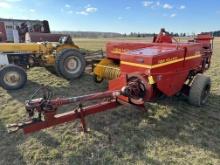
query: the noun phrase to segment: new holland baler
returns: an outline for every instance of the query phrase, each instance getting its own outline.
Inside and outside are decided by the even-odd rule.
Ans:
[[[44,94],[42,98],[32,99],[26,101],[25,106],[31,120],[23,123],[9,125],[8,127],[10,132],[15,132],[22,128],[25,133],[30,133],[56,125],[78,119],[80,119],[85,132],[86,130],[86,125],[85,118],[86,116],[101,112],[126,104],[131,104],[135,106],[143,108],[145,102],[155,101],[157,97],[162,95],[169,96],[173,96],[179,93],[182,93],[187,96],[190,103],[196,106],[200,106],[206,103],[210,92],[211,84],[211,79],[203,74],[210,66],[212,51],[212,45],[213,37],[209,34],[200,34],[195,39],[185,43],[178,42],[162,28],[161,33],[155,36],[152,43],[141,43],[111,42],[107,44],[107,57],[95,66],[94,71],[95,77],[97,81],[101,81],[103,79],[109,79],[109,86],[107,92],[96,93],[77,97],[52,99],[50,92],[43,88]],[[67,113],[59,114],[57,112],[60,107],[69,104],[78,104],[78,107]],[[97,100],[97,104],[84,107],[83,102],[92,101]]]

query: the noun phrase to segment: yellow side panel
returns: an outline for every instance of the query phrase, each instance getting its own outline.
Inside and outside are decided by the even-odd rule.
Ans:
[[[35,52],[39,52],[41,48],[41,44],[33,43],[28,44],[26,43],[1,43],[0,46],[0,52],[30,52],[28,53]]]

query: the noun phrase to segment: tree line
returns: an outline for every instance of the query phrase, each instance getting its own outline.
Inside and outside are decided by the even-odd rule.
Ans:
[[[152,37],[156,34],[154,33],[142,33],[132,32],[128,34],[127,33],[121,34],[122,33],[108,32],[95,32],[73,31],[54,31],[51,33],[62,34],[67,34],[75,38],[114,38],[121,37],[125,38],[128,37],[137,38]],[[193,33],[176,33],[173,32],[169,33],[173,36],[178,37],[185,37],[194,36],[197,34]],[[215,37],[220,36],[220,31],[213,31],[215,32],[211,32]]]
[[[220,37],[220,30],[218,31],[216,31],[212,32],[214,37]]]

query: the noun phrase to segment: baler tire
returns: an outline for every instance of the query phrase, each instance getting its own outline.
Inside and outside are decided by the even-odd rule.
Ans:
[[[65,49],[62,51],[56,56],[55,67],[57,73],[66,79],[71,80],[71,79],[75,79],[79,77],[84,73],[86,65],[86,61],[84,57],[79,51],[72,49]],[[68,70],[68,68],[67,63],[65,63],[68,58],[70,58],[70,60],[74,60],[74,62],[77,68],[72,71],[70,70],[72,69]],[[71,67],[70,65],[69,67]]]
[[[4,89],[9,90],[16,90],[20,89],[26,84],[27,80],[27,75],[25,71],[22,67],[16,65],[10,64],[8,65],[7,65],[2,68],[1,67],[0,74],[0,87],[1,85]],[[15,77],[16,73],[18,77],[15,78],[19,78],[18,82],[8,82],[11,81],[9,80],[13,81],[12,79],[8,80],[6,76],[10,76],[10,75],[6,75],[8,74],[11,73],[11,75]],[[17,81],[17,80],[13,80],[15,81]],[[11,85],[9,84],[11,83]]]
[[[201,74],[197,74],[194,79],[191,86],[189,93],[189,95],[188,99],[190,103],[191,104],[199,107],[203,105],[207,102],[209,94],[210,94],[211,82],[210,78],[206,76]]]

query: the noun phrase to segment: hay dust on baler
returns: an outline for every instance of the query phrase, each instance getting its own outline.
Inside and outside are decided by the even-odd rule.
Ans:
[[[180,92],[187,96],[190,103],[196,106],[201,106],[206,103],[210,92],[211,84],[211,79],[203,74],[210,66],[212,51],[212,45],[213,37],[209,34],[200,34],[193,40],[183,43],[178,42],[163,28],[160,33],[154,38],[152,43],[138,43],[116,42],[111,42],[107,44],[107,57],[95,65],[94,70],[95,80],[100,82],[104,79],[109,79],[109,86],[107,92],[96,93],[77,97],[65,98],[51,98],[51,93],[43,87],[44,95],[40,98],[32,98],[26,101],[25,105],[26,111],[31,120],[23,123],[8,125],[9,132],[15,132],[22,129],[25,134],[34,132],[60,124],[80,119],[85,132],[87,130],[86,127],[85,117],[90,115],[109,110],[110,109],[129,104],[142,108],[144,107],[144,103],[154,101],[161,95],[170,96],[176,95]],[[68,104],[73,104],[78,105],[77,108],[65,113],[58,114],[58,108]],[[85,107],[83,103],[96,100],[98,103]]]

